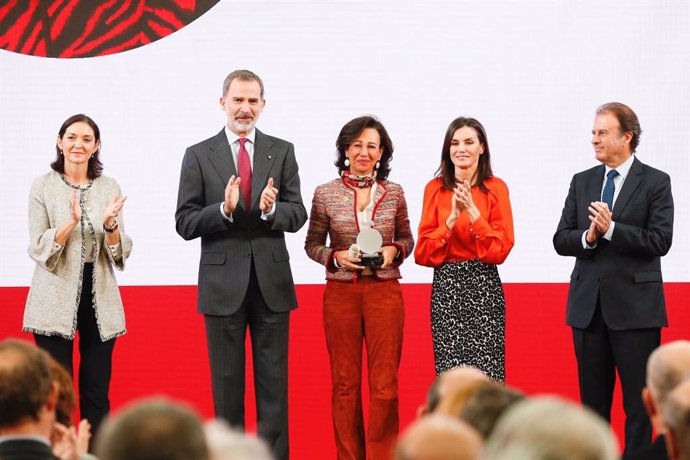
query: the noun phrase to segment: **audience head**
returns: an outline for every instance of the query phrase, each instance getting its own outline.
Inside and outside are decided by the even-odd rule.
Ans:
[[[482,444],[481,438],[477,432],[459,419],[441,415],[432,415],[418,419],[405,431],[398,444],[394,460],[471,460],[478,459],[481,452]]]
[[[466,403],[473,394],[481,388],[498,386],[498,384],[489,380],[474,380],[458,388],[453,392],[448,394],[441,400],[434,413],[455,417],[459,417]]]
[[[132,404],[106,423],[98,436],[96,452],[99,460],[204,460],[210,458],[201,422],[197,414],[184,405],[161,398],[155,398]]]
[[[468,397],[461,409],[460,414],[460,418],[478,431],[484,440],[488,439],[500,417],[511,407],[515,404],[525,399],[524,395],[518,391],[495,384],[484,383],[476,388]]]
[[[671,391],[677,386],[690,371],[690,341],[680,340],[660,345],[650,356],[647,363],[647,383],[642,395],[645,406],[657,432],[664,433],[666,429],[662,414],[662,407]]]
[[[222,420],[218,419],[206,423],[204,427],[211,460],[273,460],[272,454],[264,442],[254,437],[232,430],[228,424]]]
[[[441,373],[430,387],[427,396],[426,407],[420,410],[422,415],[432,413],[442,409],[443,413],[450,414],[452,411],[449,406],[453,406],[457,399],[479,384],[490,382],[490,380],[483,372],[476,368],[469,366],[458,366]]]
[[[42,351],[30,343],[13,339],[7,339],[0,342],[0,434],[18,433],[18,429],[27,434],[31,433],[45,437],[49,437],[55,418],[55,408],[58,390],[51,380],[51,372],[46,353]]]
[[[675,388],[668,396],[666,403],[663,407],[663,414],[665,423],[667,427],[666,442],[669,459],[674,460],[690,460],[690,379],[686,379]]]
[[[484,460],[613,460],[618,458],[617,442],[611,433],[609,425],[601,418],[589,410],[557,397],[535,397],[518,403],[501,418],[486,445]]]

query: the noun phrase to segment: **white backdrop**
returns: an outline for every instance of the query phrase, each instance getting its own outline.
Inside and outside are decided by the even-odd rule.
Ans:
[[[596,164],[589,141],[595,107],[607,101],[622,101],[637,111],[643,130],[638,158],[671,174],[676,207],[675,239],[670,254],[663,259],[665,281],[690,281],[690,162],[690,3],[685,0],[559,1],[259,1],[246,2],[223,1],[183,30],[145,47],[107,57],[67,60],[38,58],[0,51],[0,286],[28,286],[34,264],[28,257],[27,203],[31,180],[49,169],[58,128],[67,117],[80,111],[94,117],[102,130],[104,173],[117,179],[129,197],[125,207],[126,229],[136,243],[127,271],[118,276],[122,285],[196,284],[199,242],[184,242],[173,230],[180,162],[186,147],[219,132],[225,121],[218,104],[223,79],[233,68],[251,68],[265,80],[267,103],[258,129],[294,142],[301,171],[303,198],[309,211],[314,187],[335,177],[334,140],[345,121],[369,112],[383,120],[396,146],[390,179],[403,184],[415,233],[419,221],[423,188],[438,166],[443,135],[450,120],[461,115],[477,117],[487,128],[495,172],[510,187],[516,230],[516,246],[501,270],[504,282],[567,282],[573,260],[556,256],[551,243],[572,174]],[[303,250],[306,227],[287,237],[296,283],[323,283],[323,268],[307,258]],[[404,282],[431,282],[431,269],[416,266],[411,258],[403,267]]]

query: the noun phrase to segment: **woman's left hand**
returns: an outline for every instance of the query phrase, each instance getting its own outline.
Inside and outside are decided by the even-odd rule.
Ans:
[[[120,197],[116,194],[107,206],[103,216],[103,222],[105,226],[110,228],[115,225],[115,218],[119,215],[121,211],[127,196]]]
[[[381,253],[383,256],[383,263],[380,268],[386,268],[392,265],[393,261],[397,256],[399,251],[397,247],[393,246],[385,246],[381,248]]]
[[[472,223],[480,216],[480,212],[473,202],[472,193],[472,189],[471,185],[468,180],[466,180],[458,184],[455,192],[455,196],[459,204],[467,213],[469,219]]]

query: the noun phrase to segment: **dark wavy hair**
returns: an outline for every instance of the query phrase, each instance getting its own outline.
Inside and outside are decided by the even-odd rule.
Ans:
[[[384,126],[375,116],[370,115],[366,115],[354,119],[345,124],[341,130],[336,141],[336,146],[337,150],[334,164],[338,169],[339,173],[349,169],[344,163],[346,157],[346,152],[349,147],[361,134],[365,129],[370,128],[377,130],[381,139],[380,146],[383,150],[382,156],[379,161],[380,165],[376,172],[376,176],[378,180],[383,180],[387,179],[391,169],[390,164],[393,154],[394,149],[393,144]]]
[[[609,102],[598,107],[596,111],[597,116],[603,113],[610,113],[618,120],[620,127],[620,132],[621,136],[628,132],[632,133],[632,138],[630,142],[630,146],[631,152],[635,153],[637,148],[642,131],[638,117],[632,109],[626,105],[618,102]]]
[[[448,127],[444,139],[440,165],[435,174],[436,177],[440,177],[445,188],[451,190],[455,187],[457,182],[455,178],[455,166],[450,157],[450,150],[452,139],[455,131],[463,127],[469,127],[473,129],[477,132],[479,142],[484,146],[484,152],[479,157],[477,171],[477,179],[474,185],[478,185],[483,192],[489,192],[483,183],[487,179],[493,176],[490,157],[490,151],[485,129],[479,121],[473,118],[465,117],[459,117],[452,121]]]
[[[77,114],[68,118],[62,125],[58,134],[59,138],[62,139],[67,129],[73,124],[79,122],[83,122],[89,125],[94,132],[95,141],[100,142],[100,131],[95,121],[86,115],[82,114]],[[88,163],[87,175],[89,179],[96,179],[102,175],[103,165],[99,159],[100,151],[100,146],[92,155]],[[61,174],[65,173],[64,166],[64,156],[61,152],[60,148],[56,143],[56,159],[50,165],[52,169]]]

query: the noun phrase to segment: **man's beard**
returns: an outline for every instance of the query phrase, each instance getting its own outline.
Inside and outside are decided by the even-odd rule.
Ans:
[[[256,120],[255,118],[251,121],[247,123],[243,123],[238,121],[234,119],[233,118],[230,122],[230,123],[233,129],[237,132],[249,132],[254,127]]]

